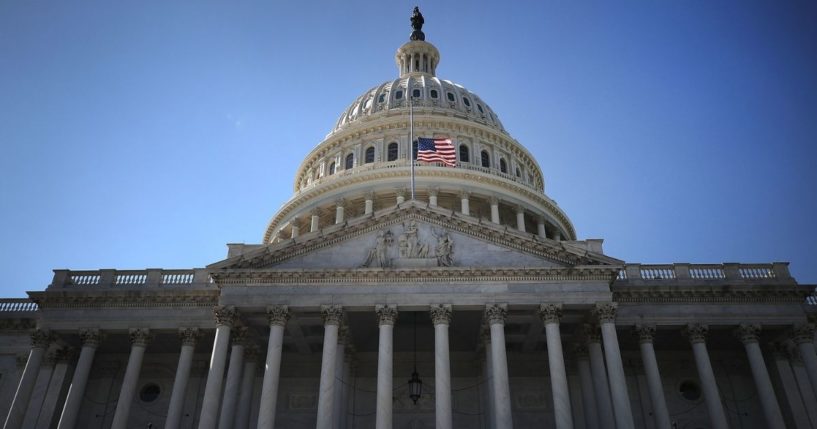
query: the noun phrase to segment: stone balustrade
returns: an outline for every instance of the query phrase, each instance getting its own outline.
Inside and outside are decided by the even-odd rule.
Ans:
[[[54,277],[48,289],[63,288],[147,288],[190,287],[214,287],[207,271],[201,267],[194,269],[170,269],[120,270],[109,269],[95,270],[54,270]]]
[[[17,313],[34,312],[38,311],[38,304],[27,298],[0,298],[0,313]]]
[[[794,283],[788,269],[788,263],[777,262],[764,264],[741,264],[735,263],[713,264],[690,264],[686,263],[664,264],[626,264],[617,277],[616,283],[631,284],[647,284],[665,285],[694,283],[699,284],[726,283],[732,284],[736,283]]]

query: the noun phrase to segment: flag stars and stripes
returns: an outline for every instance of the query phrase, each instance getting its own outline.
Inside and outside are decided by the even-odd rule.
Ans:
[[[425,162],[437,162],[442,163],[447,166],[456,167],[456,152],[450,138],[418,138],[417,160]]]

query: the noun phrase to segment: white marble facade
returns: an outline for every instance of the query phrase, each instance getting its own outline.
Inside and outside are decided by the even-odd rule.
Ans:
[[[306,158],[296,175],[296,193],[270,221],[259,244],[230,244],[227,258],[200,269],[57,271],[47,290],[29,292],[29,299],[0,299],[0,407],[7,428],[492,428],[817,428],[817,368],[811,286],[797,284],[786,263],[645,265],[625,262],[604,253],[601,239],[578,240],[568,216],[545,194],[543,175],[533,156],[505,130],[497,116],[480,97],[457,84],[435,77],[440,53],[422,38],[414,37],[397,52],[398,78],[373,87],[354,101],[328,135]],[[418,163],[412,200],[408,96],[412,98],[415,137],[451,137],[457,150],[458,167]],[[416,404],[410,397],[408,381],[415,369],[424,386]]]

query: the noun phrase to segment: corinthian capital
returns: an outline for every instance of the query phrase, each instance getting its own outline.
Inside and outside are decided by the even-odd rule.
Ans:
[[[639,343],[652,343],[653,341],[656,329],[654,325],[639,325],[641,324],[635,326],[634,331],[639,340]]]
[[[538,309],[538,313],[540,317],[545,324],[554,323],[558,324],[562,316],[562,303],[542,303]]]
[[[36,329],[31,335],[31,344],[33,348],[38,348],[47,349],[53,339],[53,337],[51,333],[47,331],[39,329]]]
[[[740,324],[738,328],[736,328],[734,332],[736,336],[743,344],[754,343],[758,342],[759,334],[761,330],[761,326],[758,324]]]
[[[151,334],[149,329],[145,328],[130,328],[129,331],[129,337],[130,341],[133,346],[139,346],[146,347],[152,338]]]
[[[291,315],[287,305],[276,305],[267,307],[267,314],[269,325],[285,326]]]
[[[684,328],[682,332],[689,340],[693,344],[700,343],[704,343],[708,332],[708,326],[701,324],[694,323],[696,324],[689,324]]]
[[[232,306],[218,306],[213,308],[214,317],[216,321],[216,325],[218,326],[222,325],[232,327],[236,321],[238,316],[238,311]]]
[[[507,305],[503,304],[491,304],[486,306],[485,313],[485,317],[489,324],[504,324],[507,316]]]
[[[812,342],[814,341],[815,325],[808,323],[800,324],[793,327],[792,337],[794,341],[798,344]]]
[[[343,310],[342,306],[338,305],[322,305],[321,308],[321,316],[325,325],[340,325],[342,321],[343,315]]]
[[[179,336],[181,340],[182,345],[195,346],[196,343],[200,335],[199,328],[179,328]]]
[[[434,325],[443,324],[450,325],[452,317],[452,306],[448,304],[432,304],[430,307],[430,316],[432,320]]]
[[[101,339],[101,334],[99,330],[95,328],[83,328],[79,330],[79,335],[83,346],[96,347],[98,346]]]
[[[398,317],[398,311],[396,306],[392,305],[376,305],[375,309],[378,319],[378,325],[394,325]]]
[[[606,302],[604,303],[597,303],[592,311],[593,315],[598,319],[599,323],[612,323],[615,321],[617,309],[617,304],[612,302]]]

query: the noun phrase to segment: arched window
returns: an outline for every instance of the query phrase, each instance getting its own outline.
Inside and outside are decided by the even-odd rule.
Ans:
[[[354,156],[351,152],[346,156],[345,161],[344,168],[347,169],[352,169],[354,165]]]
[[[507,165],[506,161],[502,158],[500,160],[500,171],[503,173],[507,173]]]
[[[431,98],[436,99],[438,98],[438,94],[437,90],[433,89],[430,92],[430,94]]]
[[[381,93],[378,98],[378,103],[383,103],[385,100],[385,93]]]
[[[365,154],[364,163],[368,164],[374,162],[375,155],[375,151],[374,147],[370,147],[366,149]]]
[[[412,92],[412,97],[415,98],[420,98],[421,96],[421,91],[418,89],[414,89]]]
[[[464,104],[468,107],[472,106],[470,101],[467,97],[463,97],[462,99]]]
[[[402,99],[403,95],[403,91],[402,90],[398,90],[395,94],[395,99],[397,100]]]
[[[490,157],[487,151],[483,150],[482,152],[481,150],[481,166],[486,168],[490,168]]]
[[[398,144],[395,142],[393,142],[388,145],[387,154],[387,161],[393,161],[397,160],[398,156]]]
[[[453,93],[452,92],[448,92],[447,95],[447,97],[450,102],[454,102],[455,101],[455,97]]]
[[[483,106],[482,108],[481,104],[477,104],[477,107],[480,113],[484,113]]]
[[[519,168],[517,167],[515,171],[515,173],[516,177],[521,178],[521,173]]]
[[[329,175],[333,175],[335,172],[336,167],[334,162],[333,162],[329,165],[328,174]]]
[[[459,161],[462,162],[469,162],[469,149],[467,145],[463,144],[459,146]]]

